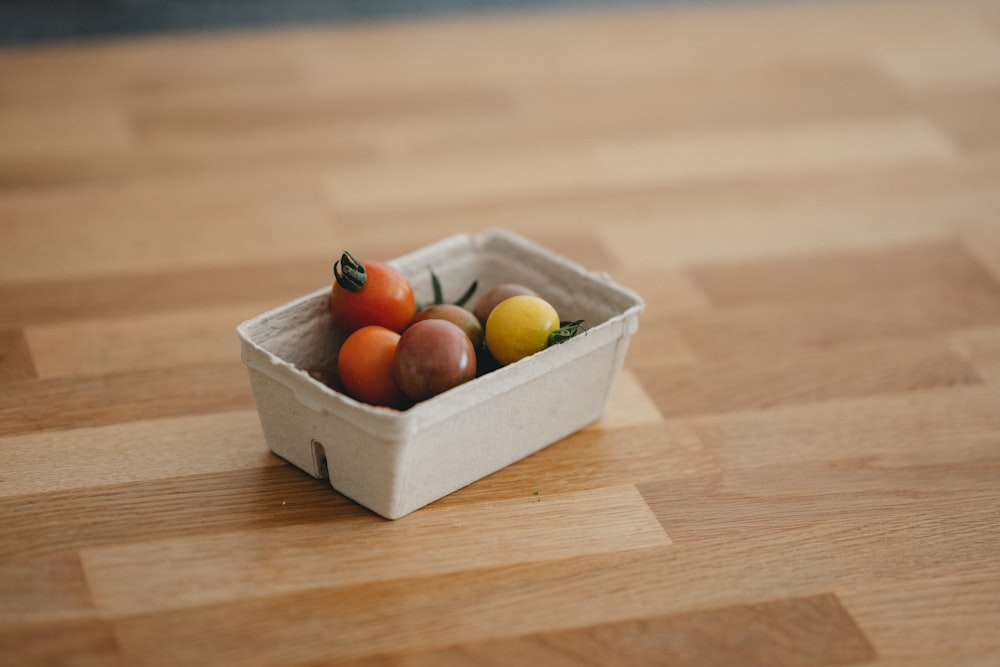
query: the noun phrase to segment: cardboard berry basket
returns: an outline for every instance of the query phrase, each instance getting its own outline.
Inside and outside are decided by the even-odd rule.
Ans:
[[[644,306],[639,295],[522,237],[498,229],[477,235],[455,235],[389,262],[411,280],[419,302],[432,302],[431,268],[443,284],[446,299],[455,297],[476,279],[479,283],[475,298],[500,282],[527,284],[551,303],[564,320],[585,319],[587,329],[572,339],[484,375],[402,411],[363,404],[313,379],[303,368],[334,367],[342,337],[333,325],[328,306],[329,285],[240,324],[237,328],[266,443],[274,453],[316,478],[328,478],[334,489],[385,518],[396,519],[523,458],[596,421],[603,412]]]

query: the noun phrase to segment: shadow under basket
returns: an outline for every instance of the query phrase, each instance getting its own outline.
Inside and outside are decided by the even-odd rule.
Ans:
[[[329,285],[240,324],[237,329],[267,446],[276,454],[315,478],[328,478],[333,488],[388,520],[398,518],[525,457],[594,422],[602,415],[645,304],[637,294],[614,283],[607,275],[590,271],[512,232],[495,230],[476,235],[455,235],[389,262],[412,282],[418,302],[432,302],[431,268],[444,286],[459,290],[478,280],[477,296],[499,283],[514,282],[530,286],[553,305],[563,319],[586,320],[586,330],[570,340],[493,371],[402,411],[364,404],[317,381],[303,369],[317,367],[334,368],[342,336],[333,324],[328,306]]]

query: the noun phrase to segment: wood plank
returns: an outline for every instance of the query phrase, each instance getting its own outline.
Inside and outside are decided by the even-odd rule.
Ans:
[[[996,457],[968,466],[940,466],[930,473],[918,466],[896,466],[887,472],[874,466],[865,467],[853,461],[824,464],[792,464],[782,467],[737,470],[711,480],[711,487],[699,486],[697,480],[683,480],[675,485],[668,482],[655,482],[639,487],[677,543],[705,543],[709,541],[740,538],[753,539],[764,532],[784,536],[809,559],[809,550],[822,548],[823,542],[843,538],[841,532],[848,523],[869,524],[884,538],[885,554],[904,558],[908,568],[934,570],[940,540],[955,538],[956,570],[964,553],[972,560],[979,558],[986,544],[957,526],[950,528],[945,525],[958,520],[958,515],[971,511],[964,526],[989,539],[996,531],[988,525],[997,518],[999,510],[989,504],[990,486],[998,471]],[[905,522],[914,522],[914,530],[935,531],[937,536],[919,548],[889,537],[884,531],[894,531]],[[780,495],[773,492],[774,487],[783,489]],[[690,493],[696,488],[702,492],[697,495]],[[981,511],[972,508],[985,504]],[[839,558],[841,564],[851,559]],[[858,545],[863,551],[871,547]]]
[[[636,594],[629,591],[637,560],[648,565],[649,555],[661,549],[647,549],[492,569],[458,570],[442,576],[384,580],[376,586],[350,586],[333,589],[313,588],[282,596],[114,619],[115,630],[125,654],[150,665],[193,665],[209,654],[226,663],[247,665],[304,664],[317,661],[338,662],[374,654],[447,646],[464,641],[594,624],[613,619],[623,609],[622,599]],[[558,601],[548,593],[561,590]],[[281,625],[273,623],[275,616],[284,620]],[[657,559],[656,568],[665,564]],[[632,603],[631,610],[642,608]]]
[[[874,57],[881,68],[893,81],[909,90],[920,92],[973,88],[1000,85],[1000,40],[995,29],[971,22],[961,28],[946,32],[942,39],[934,40],[932,48],[916,48],[916,45],[894,45],[881,47]]]
[[[996,282],[1000,285],[1000,233],[992,221],[984,219],[976,224],[971,224],[964,227],[960,239],[970,254],[976,258],[991,275]]]
[[[780,122],[816,121],[900,112],[909,105],[878,71],[859,63],[805,58],[793,61],[760,61],[735,58],[720,70],[714,67],[674,69],[665,63],[651,71],[638,53],[633,63],[610,80],[599,63],[571,79],[548,82],[545,86],[517,85],[518,104],[531,111],[502,126],[493,128],[487,136],[471,133],[466,139],[473,145],[491,148],[497,143],[486,139],[509,129],[514,141],[534,138],[546,142],[586,139],[592,136],[649,134],[683,130],[773,125]],[[623,42],[616,51],[604,54],[609,58],[622,58],[626,50],[637,46]],[[580,112],[566,119],[565,108],[577,108]],[[702,55],[707,59],[720,57],[719,49]]]
[[[761,493],[749,498],[739,498],[744,491],[758,488],[755,476],[745,474],[740,482],[719,493],[706,492],[704,487],[686,483],[643,487],[644,494],[672,537],[681,562],[668,566],[686,569],[688,576],[705,576],[712,587],[730,588],[729,596],[795,595],[823,581],[836,580],[838,588],[871,588],[890,580],[918,588],[921,581],[957,573],[996,572],[995,556],[989,554],[996,544],[997,511],[985,499],[990,495],[982,481],[979,492],[967,497],[958,486],[921,494],[921,482],[915,475],[867,492],[887,502],[903,493],[913,498],[905,508],[890,502],[881,510],[870,503],[814,515],[802,505],[831,509],[854,492],[846,479],[834,486],[820,485],[822,490],[813,495],[807,490],[778,497]],[[696,553],[702,558],[724,557],[726,566],[714,565],[702,575],[690,560]],[[801,467],[798,474],[822,475],[822,471]],[[773,567],[771,574],[753,576],[752,572]],[[741,552],[747,560],[739,565],[732,557]],[[926,630],[933,637],[937,631],[929,624]],[[770,480],[761,479],[759,489]]]
[[[808,666],[867,662],[876,657],[873,647],[835,595],[827,594],[696,612],[690,614],[655,617],[590,627],[454,646],[431,652],[381,655],[348,663],[352,665],[395,665],[411,667],[426,665],[494,665],[540,661],[551,666],[602,665],[623,662],[632,665],[743,665]]]
[[[699,268],[691,272],[708,296],[724,307],[674,318],[677,326],[696,353],[706,357],[737,356],[785,346],[820,348],[838,343],[882,337],[912,336],[990,324],[1000,320],[1000,290],[991,276],[959,247],[949,242],[875,253],[797,257],[793,259]]]
[[[310,89],[293,80],[277,87],[272,83],[254,88],[222,89],[211,95],[202,91],[133,105],[133,116],[142,150],[153,156],[170,155],[196,161],[223,153],[262,158],[322,158],[328,161],[338,156],[355,161],[367,161],[390,155],[425,152],[441,148],[461,127],[483,125],[498,120],[511,109],[508,94],[490,87],[464,87],[456,90],[370,93],[346,97],[342,89]]]
[[[938,41],[988,37],[988,32],[968,16],[990,11],[964,1],[960,12],[941,11],[934,1],[918,3],[913,15],[902,15],[889,3],[852,7],[850,12],[841,12],[828,4],[737,6],[719,12],[683,7],[644,8],[640,11],[595,11],[578,13],[572,21],[562,21],[559,12],[533,13],[528,17],[500,16],[483,23],[461,17],[416,29],[408,25],[370,26],[354,35],[337,33],[338,40],[310,40],[306,68],[311,83],[336,83],[350,90],[417,88],[467,81],[468,75],[463,63],[448,56],[456,52],[476,53],[477,79],[504,84],[528,80],[537,86],[557,85],[569,75],[614,80],[622,76],[697,70],[742,71],[748,62],[786,66],[792,54],[801,60],[854,62],[879,49],[910,54],[930,39]],[[337,60],[338,47],[346,43],[359,51],[358,63]],[[510,48],[495,52],[476,47],[502,37],[511,41]],[[717,41],[707,42],[703,37],[707,32],[717,36]],[[809,29],[814,25],[825,26],[821,34]],[[933,30],[928,27],[927,16],[933,16]],[[562,45],[554,54],[552,42]],[[408,63],[406,70],[398,67],[400,62]]]
[[[126,317],[167,311],[266,302],[269,309],[322,286],[328,278],[332,281],[332,262],[325,256],[297,258],[283,262],[267,262],[157,271],[77,277],[70,281],[54,280],[22,281],[0,284],[0,322],[7,324],[37,325],[79,320]],[[247,287],[252,276],[252,289]]]
[[[904,101],[879,73],[860,66],[796,61],[779,64],[733,63],[740,75],[727,74],[723,85],[709,72],[693,77],[689,71],[651,73],[637,68],[611,81],[592,70],[592,76],[548,81],[543,87],[525,77],[497,82],[484,81],[475,86],[448,82],[432,91],[366,90],[347,97],[341,82],[307,88],[296,82],[183,93],[156,96],[152,103],[133,103],[136,131],[144,151],[206,159],[222,150],[244,154],[345,156],[368,161],[387,155],[413,159],[518,146],[523,149],[583,140],[611,134],[659,133],[681,129],[749,123],[768,123],[903,111]],[[563,112],[566,107],[578,109],[570,118]]]
[[[669,315],[660,315],[652,313],[641,318],[641,328],[630,343],[630,358],[648,360],[650,364],[668,367],[696,364],[700,357],[692,347],[689,341],[674,324],[674,318]]]
[[[609,404],[605,412],[594,426],[587,427],[593,430],[611,430],[624,427],[662,421],[662,415],[629,368],[623,368],[616,381],[609,398]]]
[[[42,380],[12,385],[0,385],[0,436],[104,425],[152,418],[209,413],[251,408],[254,404],[245,368],[240,361],[181,366],[166,370],[139,371],[105,376]]]
[[[938,300],[959,299],[971,301],[970,310],[977,310],[976,296],[987,302],[1000,293],[991,277],[957,240],[948,240],[895,246],[876,250],[800,254],[791,257],[695,266],[687,272],[702,292],[717,306],[734,306],[757,302],[804,300],[808,298],[827,300],[839,297],[886,292],[898,298],[919,298],[923,307]]]
[[[327,191],[336,207],[353,213],[430,207],[474,201],[501,201],[545,193],[569,194],[598,189],[611,190],[741,176],[778,175],[876,166],[908,161],[947,161],[956,155],[952,142],[921,118],[891,116],[867,121],[785,124],[776,127],[654,135],[574,146],[465,155],[421,161],[420,170],[405,161],[331,169],[326,180]],[[478,175],[474,180],[462,177],[471,173]]]
[[[817,402],[836,398],[866,396],[913,391],[924,388],[977,384],[981,380],[971,367],[940,340],[909,338],[905,339],[876,339],[838,345],[824,349],[790,349],[779,357],[753,355],[705,360],[697,364],[645,366],[633,370],[663,414],[669,417],[686,416]]]
[[[620,427],[615,435],[596,427],[582,430],[515,464],[474,483],[437,502],[442,505],[481,503],[492,499],[527,500],[544,503],[552,496],[645,481],[679,479],[717,473],[719,468],[712,452],[703,447],[694,432],[682,422],[657,422]]]
[[[253,171],[263,159],[258,155],[256,160],[248,159],[234,166],[225,152],[205,152],[195,155],[165,149],[157,152],[137,148],[132,150],[97,156],[83,155],[38,156],[13,162],[0,162],[0,191],[9,196],[36,194],[40,192],[57,192],[64,189],[75,190],[97,187],[121,187],[161,178],[175,179],[196,174],[210,175],[222,171]],[[365,155],[352,146],[343,146],[339,153],[328,145],[323,148],[325,154],[305,153],[298,156],[283,154],[271,149],[267,157],[267,161],[280,162],[288,169],[308,169],[324,157],[357,158]]]
[[[713,360],[738,359],[786,348],[791,352],[800,351],[822,352],[825,348],[877,346],[879,341],[902,339],[931,341],[939,336],[943,339],[951,331],[990,325],[1000,321],[1000,293],[990,286],[984,291],[972,287],[957,292],[934,294],[924,297],[907,294],[908,290],[878,291],[841,297],[821,297],[796,301],[763,303],[676,318],[675,327],[684,343],[699,357]]]
[[[517,12],[90,41],[0,48],[0,272],[0,664],[248,665],[389,664],[843,664],[980,667],[998,662],[1000,414],[1000,146],[997,131],[1000,0],[882,0],[863,2],[689,4]],[[342,249],[385,260],[455,233],[509,228],[639,292],[647,304],[604,415],[591,425],[396,522],[387,522],[266,451],[233,327],[240,320],[330,283],[331,262]]]
[[[29,327],[25,333],[35,364],[37,376],[43,379],[78,376],[108,375],[197,364],[221,363],[232,359],[240,344],[235,332],[239,323],[275,307],[269,302],[255,302],[237,306],[174,310],[148,315],[131,315],[127,317],[79,320]]]
[[[0,447],[6,463],[19,471],[19,475],[6,477],[0,483],[0,497],[12,497],[178,477],[182,476],[258,468],[277,464],[277,460],[268,455],[255,409],[214,414],[128,421],[63,431],[57,439],[50,431],[0,438]]]
[[[233,34],[221,40],[215,35],[183,34],[169,37],[125,38],[114,40],[95,40],[89,43],[66,42],[50,44],[45,48],[13,47],[6,49],[0,67],[0,99],[35,102],[42,104],[69,97],[79,99],[153,95],[174,90],[211,90],[223,86],[268,82],[278,83],[296,75],[295,40],[279,35],[267,36],[266,31],[249,35]]]
[[[998,391],[995,386],[971,385],[962,387],[943,387],[881,396],[832,400],[820,403],[708,416],[691,421],[689,425],[703,445],[719,457],[723,467],[761,467],[824,461],[855,461],[858,465],[891,468],[901,466],[952,466],[965,461],[992,461],[998,454],[996,433],[1000,425],[1000,416],[995,409]]]
[[[900,164],[887,168],[749,178],[733,178],[613,191],[586,191],[569,196],[552,193],[506,201],[454,202],[428,209],[340,214],[360,228],[377,226],[389,235],[407,235],[413,243],[425,243],[457,230],[476,230],[498,225],[532,237],[547,229],[549,238],[593,235],[606,245],[614,261],[615,276],[645,278],[672,269],[680,271],[689,266],[808,253],[881,249],[902,244],[945,241],[974,225],[988,232],[1000,200],[996,186],[1000,173],[1000,162],[992,155],[943,164]],[[635,279],[626,284],[638,287],[644,284]]]
[[[4,383],[32,379],[37,377],[34,361],[23,330],[0,330],[0,383]]]
[[[116,633],[127,655],[140,655],[151,664],[190,664],[206,654],[242,664],[297,664],[319,659],[329,661],[446,646],[468,641],[536,633],[698,609],[710,609],[769,599],[823,594],[822,581],[837,580],[840,586],[860,585],[892,576],[915,583],[926,570],[914,571],[911,578],[892,568],[911,546],[935,534],[937,527],[911,521],[914,517],[901,517],[893,545],[901,548],[884,552],[889,561],[868,557],[879,549],[888,528],[882,518],[859,522],[843,531],[828,531],[830,525],[776,540],[774,534],[735,541],[724,534],[705,549],[645,549],[492,569],[456,572],[443,576],[384,581],[378,587],[360,586],[309,590],[283,596],[116,619]],[[933,547],[951,546],[945,557],[956,556],[955,566],[980,566],[991,558],[989,545],[978,540],[977,545],[947,538],[961,535],[962,527],[954,526]],[[841,540],[835,543],[860,555],[842,562],[824,535]],[[976,511],[980,526],[989,525],[981,507]],[[273,621],[276,616],[286,620],[279,628]]]
[[[995,384],[1000,382],[1000,327],[983,327],[957,333],[952,337],[953,345],[987,382]]]
[[[759,179],[731,179],[715,183],[698,183],[651,195],[641,190],[615,200],[619,206],[606,211],[588,201],[589,213],[575,213],[577,218],[613,221],[615,226],[599,228],[615,255],[635,268],[675,267],[812,253],[880,248],[952,237],[973,222],[992,229],[993,213],[1000,204],[996,186],[1000,173],[995,156],[978,161],[936,165],[899,165],[885,169],[868,169],[816,175],[774,175]],[[965,176],[957,181],[952,179],[961,171]]]
[[[16,538],[23,552],[4,555],[22,558],[50,551],[112,542],[117,539],[161,539],[172,536],[271,525],[321,521],[366,513],[320,482],[266,454],[245,413],[232,413],[233,428],[228,428],[214,416],[160,420],[78,431],[73,441],[84,464],[68,471],[61,451],[46,450],[47,434],[3,439],[0,444],[17,468],[27,471],[24,479],[4,481],[5,498],[0,500],[17,519],[6,526],[12,542]],[[631,429],[630,448],[613,443],[596,429],[573,437],[440,501],[437,505],[463,505],[498,499],[548,504],[550,497],[591,488],[614,486],[631,479],[665,479],[707,474],[718,470],[690,433],[677,425],[672,438],[665,440],[658,429]],[[158,452],[143,448],[135,452],[133,465],[121,461],[126,443],[147,441],[157,433],[168,432],[175,447]],[[654,456],[644,452],[650,437],[664,441]],[[604,465],[583,467],[597,450]],[[81,503],[78,488],[91,487]]]
[[[105,621],[95,619],[91,620],[8,626],[0,629],[0,659],[6,664],[36,665],[57,664],[88,665],[106,665],[110,667],[129,664],[120,653],[111,625]]]
[[[952,91],[947,94],[930,94],[922,97],[922,106],[933,119],[968,152],[995,151],[1000,145],[1000,123],[990,111],[1000,102],[1000,83],[989,88],[976,88],[965,91]]]
[[[1000,644],[995,631],[996,600],[1000,598],[1000,578],[995,568],[987,568],[979,571],[929,578],[920,586],[902,585],[898,582],[885,581],[881,584],[842,592],[841,598],[883,653],[892,656],[895,664],[988,664],[1000,655]]]
[[[61,158],[97,157],[125,153],[132,144],[132,130],[126,109],[119,103],[99,101],[78,104],[70,108],[51,106],[39,107],[13,103],[0,106],[0,142],[4,147],[0,162],[8,164],[16,164],[23,160]]]
[[[58,623],[97,618],[78,554],[73,551],[58,551],[47,554],[35,554],[32,558],[12,559],[5,553],[0,562],[0,590],[4,603],[0,608],[0,619],[5,624],[0,632],[26,624]],[[17,631],[7,634],[7,640],[16,646]],[[13,532],[4,529],[3,534],[9,541],[13,536]],[[0,640],[0,647],[7,643]]]
[[[3,528],[6,539],[0,553],[15,568],[28,569],[33,561],[75,549],[138,541],[172,540],[229,531],[249,531],[260,528],[371,518],[369,512],[330,489],[329,485],[287,465],[269,465],[261,467],[149,480],[144,483],[107,484],[76,492],[55,490],[43,494],[11,496],[0,499],[0,503],[13,518]]]
[[[185,538],[84,548],[81,555],[96,606],[106,617],[158,612],[247,598],[246,584],[252,581],[253,597],[267,597],[296,591],[432,575],[461,569],[494,567],[501,564],[543,561],[596,553],[666,546],[670,541],[633,487],[621,487],[548,496],[543,503],[530,496],[480,505],[475,527],[478,536],[454,529],[462,511],[443,507],[390,523],[369,514],[333,524],[286,526],[250,532],[231,532]],[[151,567],[158,573],[154,579],[148,576]],[[269,548],[261,552],[262,538]]]
[[[318,187],[312,187],[306,175],[268,170],[266,166],[254,165],[246,170],[188,174],[119,186],[114,184],[48,192],[25,193],[0,199],[0,220],[4,220],[5,243],[0,250],[0,282],[17,283],[100,276],[116,273],[170,272],[181,268],[204,268],[258,262],[285,262],[300,257],[318,257],[338,246],[328,207]],[[46,253],[33,252],[39,237],[46,239]]]
[[[766,466],[754,459],[752,442],[732,439],[720,453],[724,461],[733,458],[754,461],[752,467],[726,467],[722,474],[706,478],[650,483],[639,487],[677,546],[696,545],[699,552],[710,542],[730,551],[767,534],[774,543],[752,547],[756,559],[784,550],[784,577],[794,577],[798,559],[812,563],[802,574],[809,577],[819,569],[845,567],[851,562],[857,570],[847,577],[906,579],[973,571],[996,562],[985,553],[994,547],[1000,509],[988,499],[994,491],[1000,452],[994,435],[978,434],[973,426],[966,435],[952,427],[946,433],[950,453],[927,457],[922,452],[936,439],[933,430],[926,441],[894,431],[896,458],[879,456],[889,447],[872,438],[852,440],[850,434],[831,432],[826,460],[793,458]],[[775,458],[792,450],[776,428],[778,439],[770,454]],[[948,420],[942,408],[938,419],[955,426],[965,419]],[[821,434],[826,431],[821,420],[813,427]],[[719,441],[706,432],[706,446]],[[871,441],[873,453],[859,453]],[[918,541],[911,541],[917,532],[924,536]]]

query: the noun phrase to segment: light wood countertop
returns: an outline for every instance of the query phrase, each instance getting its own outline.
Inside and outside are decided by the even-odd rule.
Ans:
[[[770,665],[988,665],[1000,658],[1000,0],[798,2],[551,12],[151,37],[0,49],[0,663],[14,665]],[[641,293],[647,305],[607,411],[600,422],[396,522],[383,520],[267,452],[235,332],[238,322],[326,284],[341,249],[386,260],[458,232],[514,230]]]

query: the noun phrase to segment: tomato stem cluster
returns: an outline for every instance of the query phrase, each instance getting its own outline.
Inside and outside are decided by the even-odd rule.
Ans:
[[[583,327],[585,320],[577,320],[573,321],[560,321],[560,327],[551,333],[548,338],[547,346],[559,344],[576,336]]]
[[[367,273],[364,264],[352,255],[348,251],[344,251],[340,260],[336,261],[334,265],[334,272],[337,283],[342,287],[352,292],[360,290],[367,283]]]
[[[434,298],[433,305],[441,305],[446,303],[444,299],[442,286],[440,280],[432,269],[429,269]],[[452,303],[458,306],[464,306],[475,292],[478,286],[478,281],[474,280],[464,293],[458,299]],[[421,305],[417,310],[421,310],[427,306]]]

